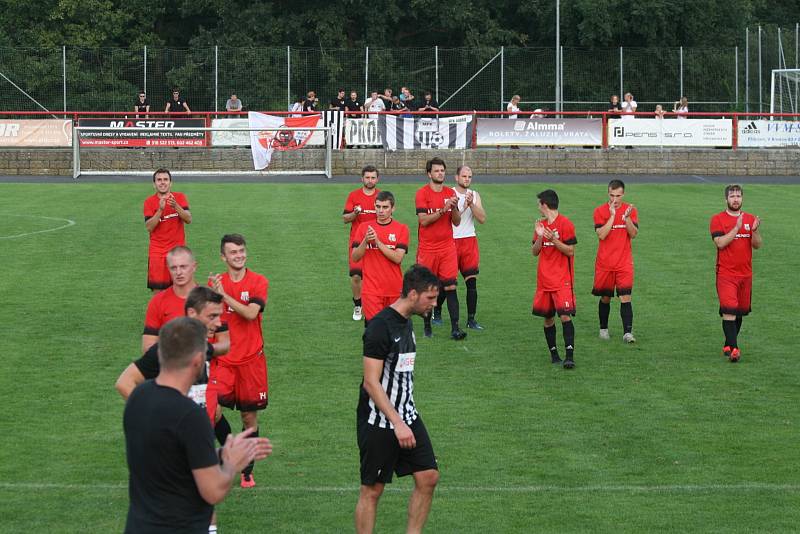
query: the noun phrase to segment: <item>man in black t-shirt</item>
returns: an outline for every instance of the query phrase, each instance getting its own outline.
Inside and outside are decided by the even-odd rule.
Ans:
[[[146,96],[146,95],[143,91],[138,94],[138,97],[134,104],[134,108],[133,111],[137,113],[149,113],[150,109],[150,105],[149,101]]]
[[[184,99],[180,94],[180,92],[177,88],[172,90],[172,99],[168,101],[165,107],[165,112],[174,114],[178,114],[175,116],[182,116],[183,112],[187,113],[191,112],[191,111],[187,103]]]
[[[160,329],[158,352],[160,371],[156,379],[145,383],[135,389],[126,403],[123,419],[129,475],[129,505],[125,533],[207,533],[214,505],[222,501],[230,489],[232,481],[250,461],[262,459],[271,454],[272,446],[267,438],[247,438],[255,429],[250,429],[228,439],[224,447],[218,451],[214,448],[211,426],[202,408],[186,397],[191,386],[199,377],[205,367],[207,326],[195,319],[183,317],[169,322]]]
[[[307,98],[303,102],[302,107],[302,111],[307,112],[313,112],[317,111],[318,99],[316,95],[315,91],[310,91],[307,94]]]
[[[427,519],[434,491],[439,478],[438,468],[431,442],[413,399],[413,386],[416,345],[411,316],[429,314],[436,302],[440,281],[431,271],[420,265],[414,265],[404,274],[401,298],[371,318],[363,335],[363,360],[364,372],[357,411],[357,438],[360,454],[361,490],[355,513],[356,532],[373,532],[378,502],[387,483],[391,483],[394,472],[401,477],[410,474],[414,476],[415,486],[409,503],[407,532],[421,532]]]
[[[351,91],[350,95],[350,99],[346,101],[345,105],[348,111],[364,111],[363,105],[359,99],[356,91]],[[354,116],[354,118],[360,118],[363,116],[359,115],[358,116]]]
[[[339,88],[337,93],[337,97],[331,100],[329,105],[329,109],[332,110],[344,111],[347,109],[346,104],[345,93],[345,89]]]

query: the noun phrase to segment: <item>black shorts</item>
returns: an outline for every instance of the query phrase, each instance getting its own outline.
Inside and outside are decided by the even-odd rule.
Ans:
[[[430,439],[426,429],[419,415],[416,420],[409,426],[414,434],[416,441],[416,447],[409,449],[401,449],[393,429],[386,429],[371,425],[363,421],[358,421],[357,434],[361,466],[361,484],[370,486],[379,483],[387,484],[392,482],[393,472],[399,477],[406,476],[415,472],[438,468]]]

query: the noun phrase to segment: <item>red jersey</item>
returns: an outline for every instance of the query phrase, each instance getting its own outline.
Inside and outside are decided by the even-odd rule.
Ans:
[[[363,259],[362,293],[379,296],[396,296],[401,293],[403,275],[400,264],[396,264],[390,260],[378,249],[377,245],[368,242]],[[409,230],[407,226],[392,219],[389,223],[382,225],[376,222],[359,225],[351,245],[354,249],[363,241],[369,226],[373,228],[379,240],[391,249],[402,249],[408,252],[409,238]]]
[[[574,274],[574,257],[566,256],[556,248],[552,241],[543,239],[543,243],[539,256],[537,271],[537,289],[544,291],[556,291],[563,288],[573,286]],[[577,243],[575,228],[572,222],[560,213],[552,223],[545,219],[541,221],[546,227],[556,232],[563,243],[569,245],[573,245]],[[534,229],[533,242],[535,242],[537,237]]]
[[[424,227],[420,224],[418,230],[418,248],[424,250],[434,250],[453,246],[453,229],[450,214],[450,209],[436,221]],[[440,192],[435,192],[428,183],[417,191],[415,198],[416,214],[431,214],[444,207],[445,201],[455,195],[455,191],[445,185]]]
[[[149,250],[151,254],[165,254],[176,246],[186,246],[185,238],[184,223],[179,216],[176,210],[166,203],[161,215],[159,223],[150,234]],[[151,218],[158,210],[160,199],[156,193],[145,199],[143,209],[145,221]],[[176,202],[185,210],[189,210],[188,200],[184,194],[179,192],[172,192]]]
[[[733,241],[723,249],[717,249],[717,256],[716,269],[717,275],[740,277],[752,277],[752,230],[755,219],[754,215],[743,212],[743,224]],[[737,218],[724,211],[713,216],[710,222],[710,230],[712,238],[723,236],[735,227]]]
[[[262,317],[267,299],[269,281],[265,277],[246,268],[245,276],[238,282],[234,282],[227,272],[222,274],[222,283],[225,293],[246,305],[256,302],[260,307],[260,312],[254,320],[248,320],[237,313],[230,307],[226,305],[222,315],[222,321],[229,331],[230,341],[230,348],[228,353],[219,357],[222,362],[231,365],[243,364],[258,356],[263,350]]]
[[[600,240],[596,258],[596,270],[611,271],[632,270],[633,266],[633,261],[631,245],[631,238],[627,231],[626,224],[622,217],[630,204],[622,203],[616,211],[612,227],[605,239]],[[605,225],[610,217],[610,208],[608,202],[594,209],[594,218],[595,230]],[[628,216],[638,229],[638,211],[634,208]]]
[[[153,296],[148,304],[146,314],[143,334],[148,335],[158,335],[161,327],[174,318],[181,317],[185,315],[184,309],[185,299],[175,294],[173,285]]]
[[[372,195],[368,195],[364,193],[363,188],[360,188],[351,192],[348,196],[345,203],[343,214],[353,213],[357,206],[361,207],[361,212],[356,216],[355,220],[351,223],[350,236],[351,243],[358,227],[365,222],[376,220],[375,205],[375,198],[379,190],[375,188]]]

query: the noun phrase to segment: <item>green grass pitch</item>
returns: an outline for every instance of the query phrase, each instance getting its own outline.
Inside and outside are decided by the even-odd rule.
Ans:
[[[536,193],[551,184],[482,185],[478,175],[474,184],[483,196],[489,222],[478,229],[482,255],[478,318],[487,328],[455,344],[441,326],[432,340],[419,339],[415,395],[438,455],[442,476],[428,523],[429,532],[792,532],[800,526],[800,387],[800,365],[795,354],[798,318],[797,186],[746,185],[745,209],[763,217],[764,248],[755,252],[753,311],[741,333],[742,362],[732,366],[721,357],[722,336],[714,286],[715,250],[707,230],[710,216],[724,208],[721,185],[629,185],[626,199],[639,207],[641,232],[634,244],[636,279],[633,296],[637,344],[623,346],[617,301],[612,304],[610,343],[597,339],[597,302],[590,294],[596,241],[591,210],[605,200],[605,185],[554,185],[561,198],[561,209],[577,226],[576,271],[576,371],[552,368],[543,338],[541,319],[530,316],[536,265],[529,252]],[[127,477],[121,419],[123,403],[113,388],[116,376],[137,355],[148,292],[144,285],[147,244],[140,204],[153,189],[146,178],[139,184],[62,184],[0,185],[0,236],[31,235],[1,240],[4,347],[0,375],[3,408],[0,413],[0,532],[120,532],[127,507]],[[275,448],[274,456],[257,466],[255,490],[234,489],[218,510],[221,532],[350,532],[359,481],[354,416],[361,370],[361,324],[353,322],[345,256],[347,232],[341,221],[342,204],[352,185],[201,184],[177,182],[175,189],[188,193],[194,220],[187,237],[199,260],[198,280],[223,267],[216,252],[222,233],[242,232],[249,241],[249,266],[271,279],[264,329],[270,376],[270,406],[260,419]],[[378,532],[402,532],[411,480],[394,480],[378,508]],[[418,185],[383,183],[398,199],[397,219],[411,226],[412,250],[404,265],[411,265],[417,237],[412,197]],[[55,231],[38,233],[67,223],[42,217],[69,219],[77,224]],[[461,284],[462,318],[467,313]]]

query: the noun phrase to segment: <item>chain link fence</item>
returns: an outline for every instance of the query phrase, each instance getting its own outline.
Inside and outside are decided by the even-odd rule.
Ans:
[[[798,60],[798,27],[782,31],[776,29],[748,30],[745,48],[561,48],[561,94],[557,96],[555,48],[372,48],[330,49],[283,47],[244,48],[216,47],[188,49],[158,48],[129,49],[111,48],[0,48],[1,111],[131,111],[138,91],[146,90],[154,112],[163,110],[174,86],[180,88],[192,111],[224,111],[226,101],[233,92],[252,110],[287,110],[293,101],[314,89],[324,109],[340,88],[357,92],[362,104],[371,90],[393,89],[396,95],[406,85],[420,101],[424,91],[431,91],[443,110],[502,110],[513,95],[521,95],[522,109],[606,110],[610,95],[632,92],[642,111],[651,111],[659,102],[668,110],[682,96],[688,96],[692,111],[769,111],[771,69],[796,67]]]

